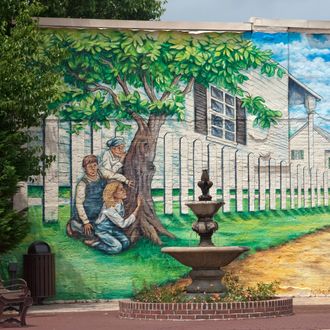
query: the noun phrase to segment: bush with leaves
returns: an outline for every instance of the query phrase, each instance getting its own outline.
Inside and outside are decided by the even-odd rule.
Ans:
[[[43,8],[35,1],[3,0],[0,16],[0,140],[0,253],[4,253],[17,245],[27,234],[29,227],[25,213],[18,213],[13,210],[13,197],[16,192],[18,182],[27,180],[30,175],[38,175],[42,169],[42,163],[49,164],[53,157],[41,156],[41,150],[36,139],[29,132],[29,128],[40,126],[48,112],[48,103],[54,101],[60,87],[59,75],[55,70],[55,66],[61,57],[61,53],[55,46],[46,48],[47,36],[39,31],[36,23],[32,18]]]
[[[279,285],[276,281],[269,283],[258,282],[255,286],[244,287],[240,282],[239,278],[230,273],[227,273],[224,278],[224,282],[227,288],[227,294],[223,297],[219,294],[207,294],[207,293],[189,296],[185,294],[186,290],[186,286],[179,283],[162,286],[150,285],[144,283],[142,289],[138,291],[139,290],[134,289],[135,292],[133,297],[133,301],[155,303],[171,303],[194,302],[198,303],[209,302],[221,302],[244,301],[252,301],[265,300],[274,298]]]
[[[39,0],[45,6],[45,10],[41,14],[41,16],[56,17],[88,18],[109,19],[136,20],[158,20],[165,11],[164,7],[168,0],[89,0],[82,1],[78,0]]]

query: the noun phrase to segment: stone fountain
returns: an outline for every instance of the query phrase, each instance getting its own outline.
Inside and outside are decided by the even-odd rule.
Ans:
[[[187,294],[195,295],[204,294],[218,294],[225,297],[226,292],[226,288],[221,281],[225,273],[221,268],[229,264],[241,254],[249,250],[248,247],[235,246],[221,247],[216,247],[212,242],[212,235],[218,228],[218,224],[212,219],[224,203],[220,202],[212,201],[212,197],[209,194],[209,190],[213,184],[209,179],[208,171],[204,169],[198,185],[202,189],[202,194],[199,198],[199,201],[191,202],[186,204],[194,213],[198,218],[196,222],[192,225],[192,229],[200,236],[200,242],[198,247],[170,247],[162,248],[162,252],[170,255],[181,263],[192,268],[190,275],[192,282],[187,288]]]

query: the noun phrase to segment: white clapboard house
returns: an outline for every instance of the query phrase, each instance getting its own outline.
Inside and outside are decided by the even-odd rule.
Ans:
[[[322,128],[315,125],[313,126],[313,130],[311,130],[308,122],[306,122],[294,133],[290,137],[290,160],[292,164],[298,165],[298,164],[304,167],[313,167],[320,170],[326,170],[330,169],[330,133]],[[310,150],[311,146],[313,148]]]
[[[203,166],[207,167],[209,154],[208,149],[211,144],[221,148],[226,147],[234,153],[230,158],[234,158],[235,151],[239,150],[246,154],[252,153],[266,165],[270,159],[276,160],[276,167],[282,162],[290,163],[289,128],[289,106],[303,105],[311,121],[310,125],[313,125],[313,115],[317,102],[321,100],[320,96],[287,72],[283,78],[262,76],[257,70],[253,70],[248,73],[249,79],[243,86],[246,91],[253,96],[259,96],[263,97],[268,107],[282,112],[282,116],[277,125],[265,130],[253,125],[254,117],[246,112],[239,97],[235,97],[217,86],[211,86],[207,89],[201,85],[195,84],[193,92],[186,97],[186,116],[184,122],[178,122],[174,119],[168,120],[161,131],[156,160],[157,170],[154,185],[161,186],[163,171],[164,156],[170,152],[174,155],[173,163],[179,161],[180,148],[179,141],[180,137],[188,137],[188,145],[189,169],[191,169],[193,160],[198,152],[193,146],[194,142],[200,143],[199,153],[203,153]],[[174,137],[164,143],[164,137],[168,137],[169,132]],[[179,177],[179,169],[173,168],[173,175]],[[189,177],[193,174],[189,170]]]

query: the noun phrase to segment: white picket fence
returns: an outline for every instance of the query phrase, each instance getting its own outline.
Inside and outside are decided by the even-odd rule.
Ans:
[[[242,211],[252,212],[262,210],[309,208],[324,206],[328,206],[329,200],[328,188],[329,184],[328,171],[321,171],[315,168],[309,169],[300,165],[294,166],[286,162],[273,159],[264,159],[252,153],[247,153],[232,147],[224,146],[200,139],[193,140],[188,137],[179,137],[172,133],[167,133],[158,140],[158,157],[155,161],[158,171],[155,176],[153,187],[161,190],[162,196],[153,197],[155,201],[164,203],[164,214],[172,214],[174,209],[178,208],[183,215],[189,212],[186,203],[191,200],[197,200],[202,191],[197,185],[203,169],[208,169],[210,178],[213,183],[210,193],[214,200],[224,200],[223,212]],[[59,142],[61,133],[57,118],[47,118],[44,129],[44,144],[46,153],[56,155],[56,159],[47,170],[43,180],[43,198],[39,201],[43,208],[43,217],[46,222],[57,221],[59,205],[64,202],[59,197],[59,170],[61,162],[60,146]],[[71,187],[71,198],[70,205],[72,205],[77,182],[83,173],[81,165],[84,155],[91,153],[99,155],[106,144],[101,131],[92,131],[90,135],[82,131],[79,135],[73,134],[69,136],[69,160],[68,181]],[[22,184],[15,201],[28,201],[26,185]]]
[[[174,136],[167,133],[163,140],[164,150],[164,213],[171,214],[173,210],[173,205],[178,199],[181,213],[187,214],[188,210],[185,204],[190,200],[197,200],[201,192],[197,185],[203,169],[208,169],[210,178],[214,182],[210,192],[214,200],[220,199],[224,201],[223,212],[238,211],[236,212],[248,211],[284,209],[309,208],[323,206],[328,206],[329,200],[328,189],[329,185],[328,176],[328,171],[322,171],[313,168],[309,169],[300,165],[294,166],[284,161],[279,161],[272,159],[265,160],[252,153],[248,153],[233,148],[212,143],[204,143],[200,140],[189,141],[185,136],[175,140],[180,144],[178,148],[173,147]],[[174,149],[179,153],[179,163],[173,162],[175,155]],[[176,187],[176,181],[178,184],[179,197],[174,196],[173,192]],[[173,173],[179,173],[179,181],[174,178]]]

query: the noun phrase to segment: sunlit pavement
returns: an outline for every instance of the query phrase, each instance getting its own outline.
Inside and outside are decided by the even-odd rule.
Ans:
[[[279,330],[283,329],[330,330],[330,297],[311,297],[307,298],[294,298],[294,315],[276,318],[262,319],[255,319],[224,321],[162,321],[124,320],[119,318],[118,305],[118,301],[87,303],[63,304],[56,304],[37,306],[33,306],[30,310],[27,317],[27,328],[35,329],[56,330],[76,329],[83,330],[99,330],[108,329],[121,330],[130,329],[137,330],[178,329],[182,330],[198,329],[203,330],[212,329],[255,330],[260,329]],[[13,329],[20,329],[15,327],[9,326]]]

